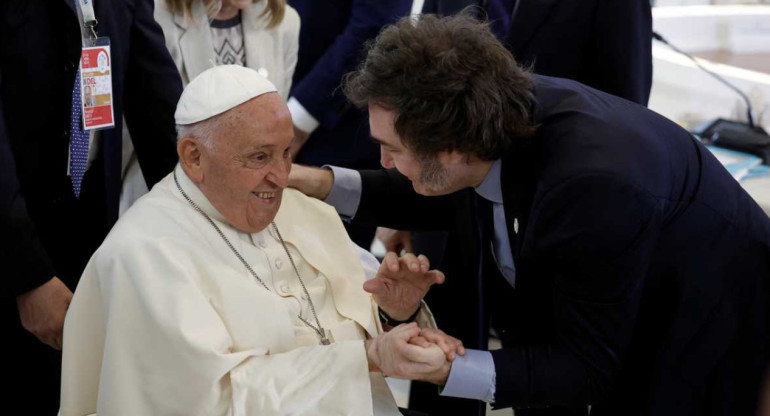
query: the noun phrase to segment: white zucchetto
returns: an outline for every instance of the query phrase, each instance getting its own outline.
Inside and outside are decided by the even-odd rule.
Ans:
[[[175,121],[177,125],[187,125],[199,122],[225,112],[251,99],[270,92],[277,92],[276,87],[255,70],[237,65],[220,65],[204,71],[191,81],[184,90],[179,100],[175,114]]]

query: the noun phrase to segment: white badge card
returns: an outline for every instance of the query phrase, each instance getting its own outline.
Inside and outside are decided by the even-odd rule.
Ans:
[[[87,131],[114,127],[113,95],[112,82],[110,45],[108,36],[92,39],[83,39],[84,44],[81,55],[80,65],[81,87],[81,99],[83,122],[83,130]]]

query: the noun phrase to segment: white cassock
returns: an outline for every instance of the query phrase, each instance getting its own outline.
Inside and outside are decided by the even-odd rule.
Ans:
[[[231,227],[177,165],[176,172],[183,190],[210,216],[271,291],[267,291],[251,275],[209,223],[181,196],[170,174],[122,217],[88,264],[68,311],[64,333],[61,416],[89,415],[313,415],[400,415],[385,381],[379,373],[369,373],[363,340],[381,333],[376,304],[361,287],[366,277],[361,261],[335,211],[324,203],[287,189],[275,221],[305,283],[322,325],[330,332],[331,346],[319,345],[319,336],[296,317],[301,313],[304,319],[315,322],[306,297],[283,247],[271,228],[252,234],[242,233]],[[436,326],[426,307],[417,321]]]

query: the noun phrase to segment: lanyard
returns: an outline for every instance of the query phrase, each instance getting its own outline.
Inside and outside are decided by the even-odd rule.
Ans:
[[[93,36],[93,38],[97,38],[96,27],[98,23],[95,14],[93,4],[94,0],[77,0],[79,7],[83,20],[83,24],[85,31]]]

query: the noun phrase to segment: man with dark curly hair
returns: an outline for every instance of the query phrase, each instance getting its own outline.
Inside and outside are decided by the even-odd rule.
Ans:
[[[417,21],[404,20],[384,30],[370,47],[360,69],[346,77],[344,89],[351,102],[369,108],[372,138],[381,145],[381,163],[390,170],[353,172],[337,169],[294,169],[290,184],[335,206],[340,214],[357,222],[414,230],[447,230],[465,244],[460,252],[446,254],[459,258],[466,272],[455,282],[457,337],[477,341],[439,380],[445,395],[483,400],[499,407],[591,406],[591,415],[754,415],[769,350],[770,220],[702,144],[677,125],[639,105],[568,80],[534,75],[522,70],[485,25],[465,15],[446,18],[424,16]],[[490,327],[501,337],[503,349],[484,352]]]

